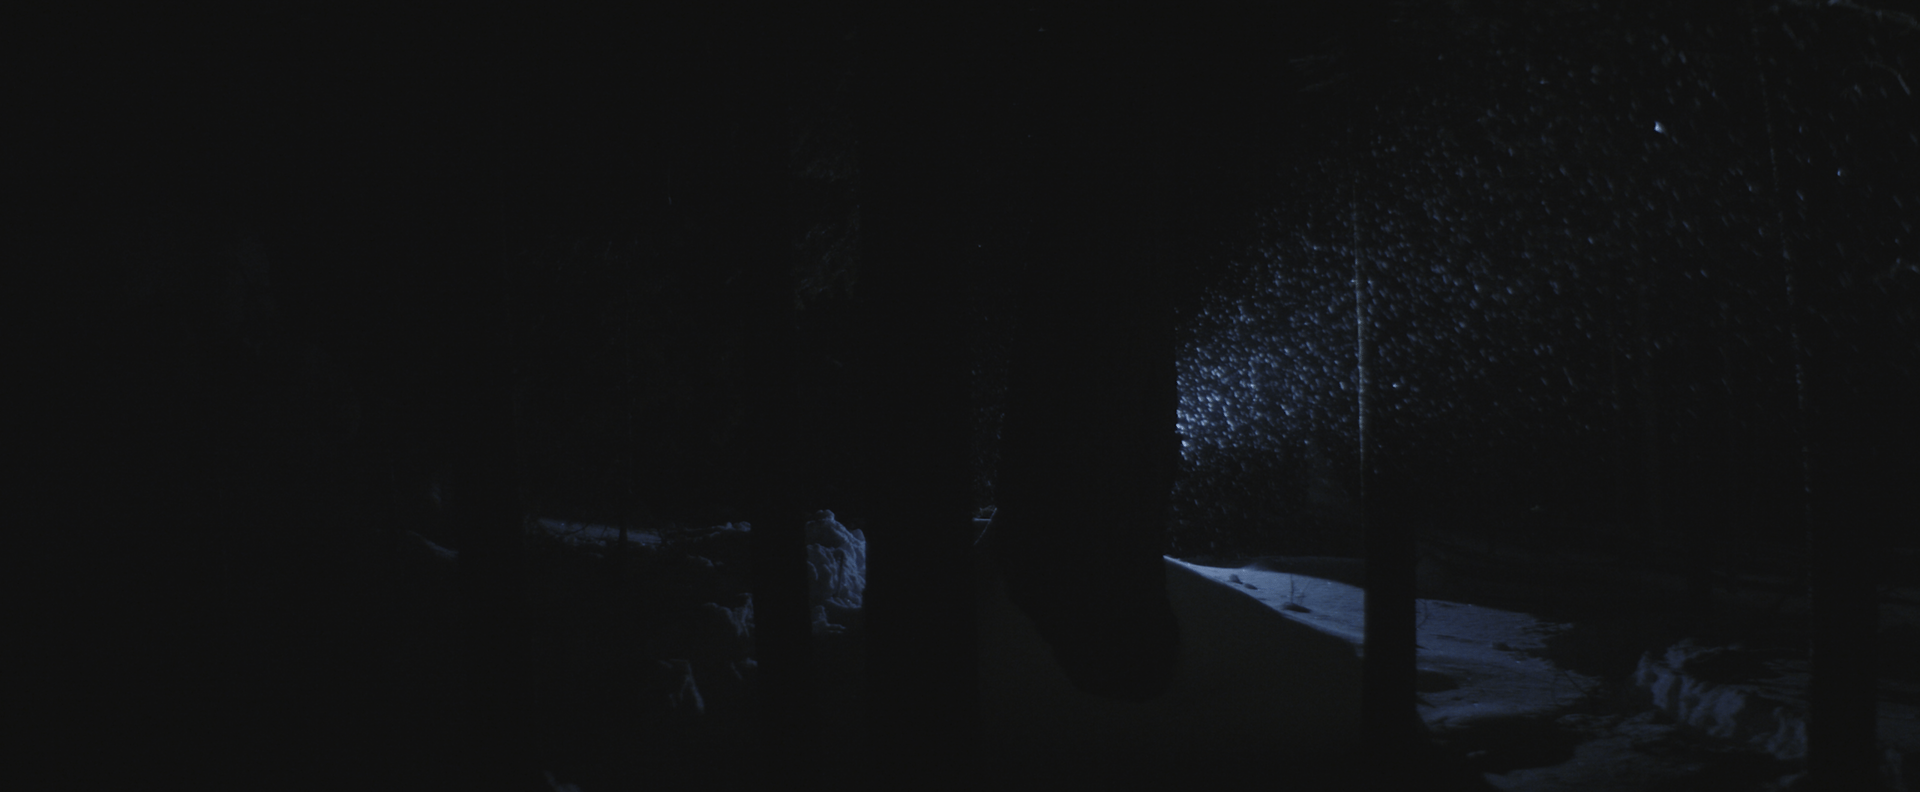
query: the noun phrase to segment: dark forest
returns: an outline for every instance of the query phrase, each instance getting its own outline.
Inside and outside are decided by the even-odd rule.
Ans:
[[[348,10],[310,3],[64,16],[24,23],[17,267],[28,312],[29,619],[27,697],[48,773],[72,787],[169,782],[260,789],[614,789],[818,781],[901,786],[948,775],[1009,784],[1042,772],[996,748],[982,694],[981,591],[1004,592],[1076,691],[1108,701],[1152,702],[1178,686],[1184,617],[1168,563],[1305,575],[1365,588],[1364,688],[1347,753],[1275,746],[1271,756],[1048,768],[1078,778],[1259,780],[1308,788],[1601,789],[1596,775],[1557,787],[1506,773],[1572,762],[1578,737],[1546,750],[1498,728],[1414,717],[1436,691],[1417,614],[1439,599],[1523,612],[1573,627],[1541,656],[1594,681],[1547,732],[1652,710],[1627,681],[1682,637],[1768,653],[1806,679],[1798,748],[1728,753],[1620,789],[1891,789],[1920,738],[1884,725],[1920,705],[1920,462],[1920,246],[1920,24],[1910,3],[1409,1],[1137,9],[1088,3],[712,5]],[[865,606],[819,614],[818,551],[857,535]],[[562,523],[614,532],[590,551],[553,535]],[[694,634],[745,613],[751,627],[712,640]]]

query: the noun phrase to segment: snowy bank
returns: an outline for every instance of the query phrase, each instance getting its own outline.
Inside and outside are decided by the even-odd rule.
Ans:
[[[1273,757],[1285,747],[1302,756],[1351,748],[1359,736],[1360,659],[1350,641],[1294,620],[1170,557],[1165,561],[1169,596],[1181,628],[1180,669],[1167,694],[1145,702],[1118,701],[1083,693],[1073,686],[1027,618],[1008,599],[1001,581],[981,580],[979,592],[979,625],[981,711],[988,753],[1018,761],[1074,757],[1096,763],[1120,757],[1137,764],[1161,766],[1218,757]]]
[[[1782,760],[1803,760],[1807,752],[1807,719],[1804,672],[1794,669],[1794,664],[1777,660],[1763,663],[1768,674],[1729,675],[1720,669],[1750,665],[1759,661],[1741,656],[1747,653],[1742,646],[1702,646],[1687,638],[1669,648],[1661,657],[1644,653],[1632,681],[1650,697],[1653,706],[1686,727],[1716,738],[1755,746]],[[1900,724],[1914,720],[1914,708],[1880,703],[1880,733],[1883,743],[1890,742]],[[1890,745],[1883,750],[1882,776],[1893,790],[1904,790],[1903,759],[1899,748]]]

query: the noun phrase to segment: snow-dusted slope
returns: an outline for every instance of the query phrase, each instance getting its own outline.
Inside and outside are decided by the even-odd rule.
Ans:
[[[1598,681],[1560,668],[1538,655],[1548,637],[1566,627],[1521,613],[1442,600],[1416,599],[1418,658],[1424,684],[1419,710],[1431,729],[1439,734],[1489,719],[1521,717],[1557,712],[1581,696]],[[1364,591],[1359,587],[1329,579],[1274,569],[1313,567],[1296,563],[1304,559],[1264,559],[1227,567],[1189,566],[1196,573],[1258,602],[1284,617],[1360,645],[1364,637]]]
[[[1802,660],[1774,660],[1763,663],[1770,674],[1732,676],[1715,672],[1713,667],[1745,653],[1740,646],[1705,646],[1685,639],[1669,648],[1662,656],[1643,655],[1632,682],[1649,696],[1654,707],[1684,726],[1714,738],[1753,745],[1783,760],[1804,759],[1807,749],[1806,663]],[[1920,718],[1920,707],[1884,700],[1879,703],[1879,732],[1883,758],[1882,775],[1892,789],[1904,789],[1902,746],[1912,748],[1915,721]]]
[[[1698,646],[1692,640],[1684,640],[1656,659],[1651,653],[1644,655],[1633,677],[1634,684],[1650,694],[1653,706],[1680,722],[1716,738],[1751,743],[1782,759],[1804,758],[1806,748],[1806,720],[1803,708],[1764,691],[1757,685],[1710,682],[1689,674],[1690,669],[1709,665],[1722,656],[1739,652],[1735,648]]]
[[[1007,598],[999,581],[983,580],[979,594],[982,717],[989,753],[1014,759],[1045,757],[1056,767],[1071,764],[1073,757],[1152,764],[1191,760],[1204,763],[1216,757],[1266,757],[1326,755],[1352,746],[1359,732],[1360,661],[1351,642],[1312,625],[1296,621],[1174,559],[1165,560],[1170,599],[1181,626],[1180,670],[1168,694],[1148,702],[1125,702],[1088,695],[1074,688],[1026,617]]]

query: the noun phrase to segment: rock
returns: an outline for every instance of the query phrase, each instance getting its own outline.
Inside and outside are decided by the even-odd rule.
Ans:
[[[685,718],[697,718],[705,714],[705,704],[694,678],[692,663],[685,659],[656,660],[653,666],[653,695],[664,701],[666,710],[674,716]]]
[[[848,528],[837,521],[832,512],[823,510],[815,514],[805,527],[810,585],[810,605],[815,612],[815,633],[836,632],[845,624],[848,612],[862,609],[867,570],[866,543],[863,532]]]
[[[697,607],[693,616],[692,644],[704,655],[708,655],[715,659],[738,659],[752,656],[753,607],[750,594],[741,594],[738,606],[731,607],[712,602],[704,603]]]

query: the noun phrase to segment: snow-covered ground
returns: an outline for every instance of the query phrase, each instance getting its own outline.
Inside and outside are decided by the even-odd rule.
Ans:
[[[1169,595],[1181,629],[1180,667],[1168,693],[1146,702],[1117,701],[1084,693],[1074,687],[1026,618],[1009,602],[999,581],[981,580],[979,591],[982,720],[988,752],[1026,767],[1047,764],[1041,758],[1102,764],[1124,761],[1157,768],[1176,763],[1217,764],[1220,758],[1279,754],[1278,745],[1298,754],[1321,754],[1352,749],[1359,730],[1360,659],[1352,642],[1316,624],[1296,619],[1220,583],[1211,574],[1224,572],[1166,559]]]
[[[1579,701],[1586,691],[1597,687],[1597,680],[1558,667],[1539,655],[1548,636],[1566,629],[1567,625],[1547,623],[1526,614],[1435,599],[1416,600],[1418,661],[1424,692],[1419,710],[1432,729],[1442,732],[1491,719],[1532,717],[1557,712]],[[1363,647],[1365,591],[1353,585],[1302,574],[1265,570],[1262,566],[1281,566],[1276,562],[1233,569],[1182,564],[1213,583],[1255,599],[1283,617],[1344,639],[1358,651]]]
[[[1672,567],[1621,562],[1619,537],[1599,537],[1587,548],[1532,549],[1479,543],[1445,535],[1428,535],[1420,579],[1421,711],[1438,740],[1474,757],[1494,787],[1515,790],[1634,789],[1686,779],[1709,780],[1727,789],[1769,789],[1791,782],[1805,753],[1806,625],[1810,615],[1796,578],[1777,564],[1754,558],[1718,566],[1712,617],[1705,621],[1681,616],[1685,579]],[[1352,559],[1268,558],[1207,561],[1233,570],[1213,575],[1305,621],[1319,615],[1328,628],[1358,638],[1363,593],[1338,581],[1360,582],[1364,564]],[[1920,752],[1920,651],[1920,593],[1905,579],[1890,578],[1881,603],[1882,669],[1879,738],[1886,757],[1883,773],[1897,779]],[[1319,588],[1323,607],[1304,612],[1287,609],[1289,599],[1304,605]],[[1639,660],[1630,666],[1600,661],[1623,656]],[[1260,573],[1294,573],[1262,584]],[[1535,613],[1560,613],[1555,619],[1535,619]]]
[[[1486,557],[1480,566],[1451,561],[1444,573],[1422,564],[1423,594],[1418,603],[1419,711],[1436,743],[1501,790],[1634,790],[1689,782],[1741,790],[1779,789],[1792,780],[1804,752],[1805,660],[1775,650],[1743,676],[1727,677],[1715,660],[1753,650],[1705,641],[1666,642],[1654,632],[1601,632],[1577,619],[1547,620],[1506,602],[1495,608],[1476,591],[1524,597],[1527,579],[1547,560]],[[1032,627],[985,570],[978,580],[982,720],[992,756],[1071,757],[1163,765],[1169,760],[1203,762],[1210,756],[1272,755],[1277,744],[1303,754],[1339,752],[1357,737],[1365,597],[1359,559],[1270,557],[1250,559],[1165,559],[1170,598],[1182,626],[1181,666],[1170,693],[1149,702],[1121,702],[1083,694],[1072,686]],[[679,643],[658,644],[660,673],[642,692],[656,724],[675,724],[723,741],[741,734],[698,725],[743,704],[737,692],[715,698],[704,691],[736,689],[751,676],[751,603],[709,601],[688,611]],[[858,617],[865,572],[865,538],[822,511],[808,528],[816,591],[816,636],[831,643]],[[734,563],[722,549],[751,528],[739,523],[680,533],[630,531],[627,541],[697,590]],[[1880,733],[1891,774],[1920,753],[1920,683],[1892,677],[1883,682]],[[617,529],[541,519],[541,531],[577,549],[601,553],[618,541]],[[1604,597],[1595,587],[1619,586],[1601,563],[1566,555],[1559,578],[1577,581],[1573,599]],[[1580,646],[1611,642],[1608,652],[1641,652],[1637,667],[1612,673],[1581,671]],[[1883,613],[1886,624],[1920,624],[1920,593],[1901,590]],[[1770,600],[1774,614],[1805,606],[1729,585],[1719,595],[1733,603]],[[1502,576],[1501,567],[1525,561],[1535,569]],[[452,553],[436,550],[422,556],[449,563]]]
[[[1629,679],[1600,679],[1558,666],[1550,658],[1549,639],[1574,631],[1575,624],[1544,621],[1524,612],[1429,598],[1417,599],[1421,714],[1436,738],[1484,766],[1487,783],[1502,790],[1631,790],[1688,779],[1710,779],[1728,789],[1768,789],[1789,784],[1805,752],[1805,660],[1777,659],[1763,665],[1767,673],[1736,679],[1702,679],[1699,670],[1714,658],[1746,650],[1684,641],[1646,654]],[[1209,560],[1222,566],[1186,566],[1218,585],[1241,592],[1287,618],[1359,644],[1364,632],[1364,591],[1345,582],[1286,570],[1309,570],[1353,580],[1363,566],[1351,559],[1269,558],[1239,561]],[[1909,702],[1912,684],[1887,679],[1882,690],[1906,701],[1882,700],[1880,738],[1887,751],[1886,773],[1897,779],[1904,758],[1920,752],[1920,709]]]
[[[618,543],[621,538],[621,531],[619,527],[549,518],[539,518],[534,522],[542,531],[570,545],[578,547],[604,547]],[[651,547],[659,547],[663,541],[661,534],[656,530],[634,529],[627,532],[626,539],[629,543]],[[714,529],[731,529],[731,523]]]

